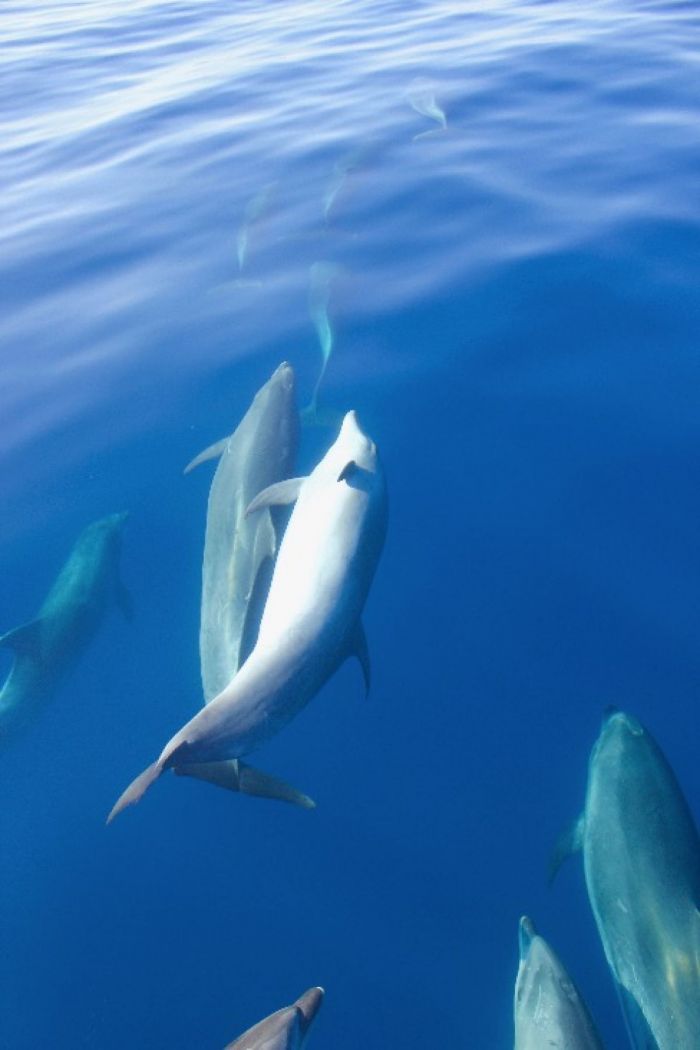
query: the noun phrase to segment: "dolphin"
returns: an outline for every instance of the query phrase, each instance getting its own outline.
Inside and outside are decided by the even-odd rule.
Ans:
[[[329,316],[328,309],[332,280],[338,275],[338,265],[327,261],[317,261],[312,264],[309,271],[309,316],[316,330],[322,357],[321,369],[315,384],[310,402],[302,412],[303,419],[312,421],[316,419],[318,395],[333,348],[334,335]]]
[[[697,1050],[700,1028],[700,842],[694,821],[671,767],[651,735],[635,718],[620,711],[607,715],[590,758],[584,814],[559,842],[553,861],[553,874],[567,854],[579,848],[583,851],[586,887],[607,960],[616,983],[630,1036],[638,1050]]]
[[[355,146],[335,162],[332,175],[323,198],[323,212],[325,221],[328,222],[336,200],[344,186],[349,175],[365,164],[376,148],[376,144],[369,140]]]
[[[545,1047],[555,1050],[603,1050],[602,1044],[586,1007],[577,990],[557,956],[545,940],[537,934],[530,918],[522,917],[519,926],[520,961],[515,985],[514,1008],[515,1033],[514,1050],[541,1050]]]
[[[15,655],[14,663],[0,693],[0,736],[4,736],[13,728],[22,726],[49,697],[62,679],[72,668],[97,631],[107,608],[113,602],[120,606],[126,617],[131,618],[131,599],[121,583],[119,572],[122,529],[128,514],[124,512],[110,515],[90,524],[80,535],[35,618],[0,637],[0,644],[13,650]]]
[[[275,1012],[256,1024],[242,1035],[226,1046],[225,1050],[301,1050],[304,1044],[309,1030],[320,1008],[325,992],[320,986],[308,990],[291,1005]]]
[[[211,701],[229,682],[253,647],[257,626],[255,619],[255,595],[266,572],[270,575],[278,544],[280,524],[267,509],[256,515],[246,517],[246,511],[253,498],[265,488],[289,477],[294,470],[299,436],[299,420],[295,402],[295,374],[290,364],[283,362],[260,390],[233,434],[210,446],[187,465],[185,474],[207,460],[218,458],[218,463],[209,492],[202,572],[202,590],[199,645],[202,685],[205,702]],[[263,608],[257,608],[258,620]]]
[[[406,98],[413,109],[420,114],[434,120],[442,130],[447,129],[447,120],[444,110],[436,103],[434,83],[424,78],[416,78],[410,84],[406,93]]]
[[[254,650],[226,688],[169,740],[159,757],[122,794],[109,816],[108,822],[128,805],[137,801],[166,768],[189,762],[206,762],[243,757],[277,733],[304,707],[349,656],[357,655],[369,688],[369,663],[366,641],[360,618],[384,542],[387,517],[386,483],[375,444],[361,430],[355,411],[346,414],[337,439],[308,477],[286,480],[263,491],[249,507],[249,514],[270,505],[296,503],[281,544]]]
[[[202,592],[199,649],[204,703],[210,702],[229,683],[253,647],[277,549],[281,523],[268,508],[257,515],[246,517],[245,511],[255,495],[268,486],[288,478],[294,467],[298,442],[299,420],[295,402],[295,377],[292,367],[285,361],[258,392],[247,412],[232,435],[208,447],[186,466],[185,474],[207,460],[219,458],[209,494],[202,574]],[[226,762],[183,765],[176,768],[175,773],[197,777],[234,791],[292,802],[313,809],[313,801],[286,783],[242,763],[236,758]]]
[[[250,229],[263,214],[276,187],[276,182],[272,182],[264,186],[250,199],[245,209],[243,222],[238,232],[237,239],[237,256],[239,271],[243,271],[248,255]]]

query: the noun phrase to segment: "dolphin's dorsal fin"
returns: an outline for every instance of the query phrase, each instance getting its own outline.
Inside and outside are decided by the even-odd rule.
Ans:
[[[287,505],[296,501],[303,483],[306,481],[306,477],[296,477],[275,483],[262,490],[251,502],[245,511],[245,516],[263,508],[272,506]]]
[[[357,464],[354,460],[350,460],[345,465],[340,472],[336,481],[340,482],[349,478],[352,477],[359,468]]]
[[[353,639],[349,655],[357,658],[360,664],[365,684],[365,696],[369,695],[371,680],[371,669],[368,645],[366,635],[361,621],[359,621],[355,635]]]
[[[10,631],[0,637],[0,645],[12,649],[17,656],[22,655],[36,657],[40,654],[41,640],[42,620],[38,618]]]
[[[116,597],[116,602],[118,606],[125,618],[129,623],[133,622],[134,615],[133,600],[131,594],[120,580],[117,584]]]
[[[197,466],[204,462],[214,459],[219,458],[225,451],[229,441],[229,436],[208,447],[190,461],[184,469],[183,473],[188,474]]]
[[[556,843],[550,859],[549,868],[549,883],[553,882],[560,868],[567,858],[582,849],[585,826],[585,814],[581,814],[575,821],[562,832]]]

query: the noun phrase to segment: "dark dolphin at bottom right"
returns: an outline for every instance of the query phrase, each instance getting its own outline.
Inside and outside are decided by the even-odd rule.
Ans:
[[[584,814],[559,843],[553,862],[553,873],[568,853],[582,849],[587,890],[605,954],[617,988],[632,1044],[639,1050],[698,1050],[700,1039],[700,843],[694,819],[671,767],[650,733],[632,716],[615,710],[606,717],[591,754]]]

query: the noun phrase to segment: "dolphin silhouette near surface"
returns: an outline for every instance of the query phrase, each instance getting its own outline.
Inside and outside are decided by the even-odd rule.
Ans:
[[[305,1043],[306,1037],[323,1001],[324,990],[318,986],[308,990],[291,1005],[275,1012],[256,1024],[242,1035],[226,1046],[225,1050],[301,1050]]]
[[[560,841],[553,863],[554,871],[569,852],[582,848],[586,886],[607,961],[614,978],[633,1045],[640,1050],[698,1050],[700,1025],[700,843],[695,823],[670,765],[649,733],[633,716],[617,711],[607,716],[591,753],[584,814]]]
[[[514,1019],[515,1029],[514,1050],[603,1050],[602,1044],[586,1007],[564,967],[547,942],[537,933],[530,919],[524,917],[520,920],[519,933],[520,961],[516,981],[514,1000]]]
[[[202,574],[202,590],[199,645],[202,683],[205,704],[219,694],[232,679],[254,645],[278,547],[281,523],[273,518],[274,508],[246,517],[247,506],[262,489],[288,478],[294,468],[298,443],[299,421],[295,398],[295,377],[292,367],[284,362],[260,390],[232,435],[206,449],[186,466],[185,473],[207,460],[219,459],[209,492]],[[235,758],[223,762],[195,763],[175,767],[175,774],[197,778],[236,792],[295,803],[305,808],[314,808],[313,800],[290,785]]]
[[[127,512],[110,515],[90,524],[80,535],[35,618],[0,637],[0,644],[14,651],[14,663],[0,693],[0,741],[12,730],[23,726],[50,698],[55,688],[76,663],[98,629],[108,606],[115,602],[131,619],[131,601],[121,582],[119,573],[122,529],[127,517]]]
[[[349,656],[358,656],[368,685],[369,665],[366,642],[360,618],[384,542],[387,517],[387,500],[384,474],[374,443],[362,432],[355,412],[348,412],[335,442],[307,479],[291,479],[268,488],[251,503],[249,514],[271,505],[296,502],[279,551],[255,647],[243,666],[224,690],[169,740],[158,759],[125,790],[109,815],[108,821],[128,805],[137,801],[166,768],[191,762],[208,762],[245,756],[281,730],[311,699]]]

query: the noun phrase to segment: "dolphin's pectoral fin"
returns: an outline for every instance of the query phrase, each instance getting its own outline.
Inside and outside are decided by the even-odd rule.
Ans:
[[[258,510],[267,507],[291,504],[296,501],[306,477],[297,477],[288,479],[271,485],[261,491],[251,502],[245,512],[245,517]]]
[[[259,797],[279,800],[295,804],[307,809],[315,808],[315,803],[310,798],[282,780],[254,768],[236,759],[224,761],[204,763],[189,763],[175,766],[174,770],[177,776],[192,776],[228,790]]]
[[[219,458],[225,451],[229,441],[229,436],[208,447],[190,461],[184,469],[183,473],[188,474],[197,466],[204,462],[214,459]]]
[[[365,696],[369,695],[371,680],[371,669],[368,645],[366,635],[362,624],[360,620],[357,629],[349,655],[357,658],[360,664],[365,684]]]
[[[22,655],[36,657],[40,656],[42,623],[41,619],[35,619],[8,632],[0,637],[0,645],[13,649],[16,655]]]
[[[133,600],[131,594],[120,581],[117,586],[116,598],[116,602],[118,606],[125,618],[129,623],[133,622],[134,614]]]
[[[549,884],[553,882],[562,864],[572,855],[582,849],[585,826],[585,816],[583,813],[568,827],[560,835],[556,843],[550,859],[549,868]]]

